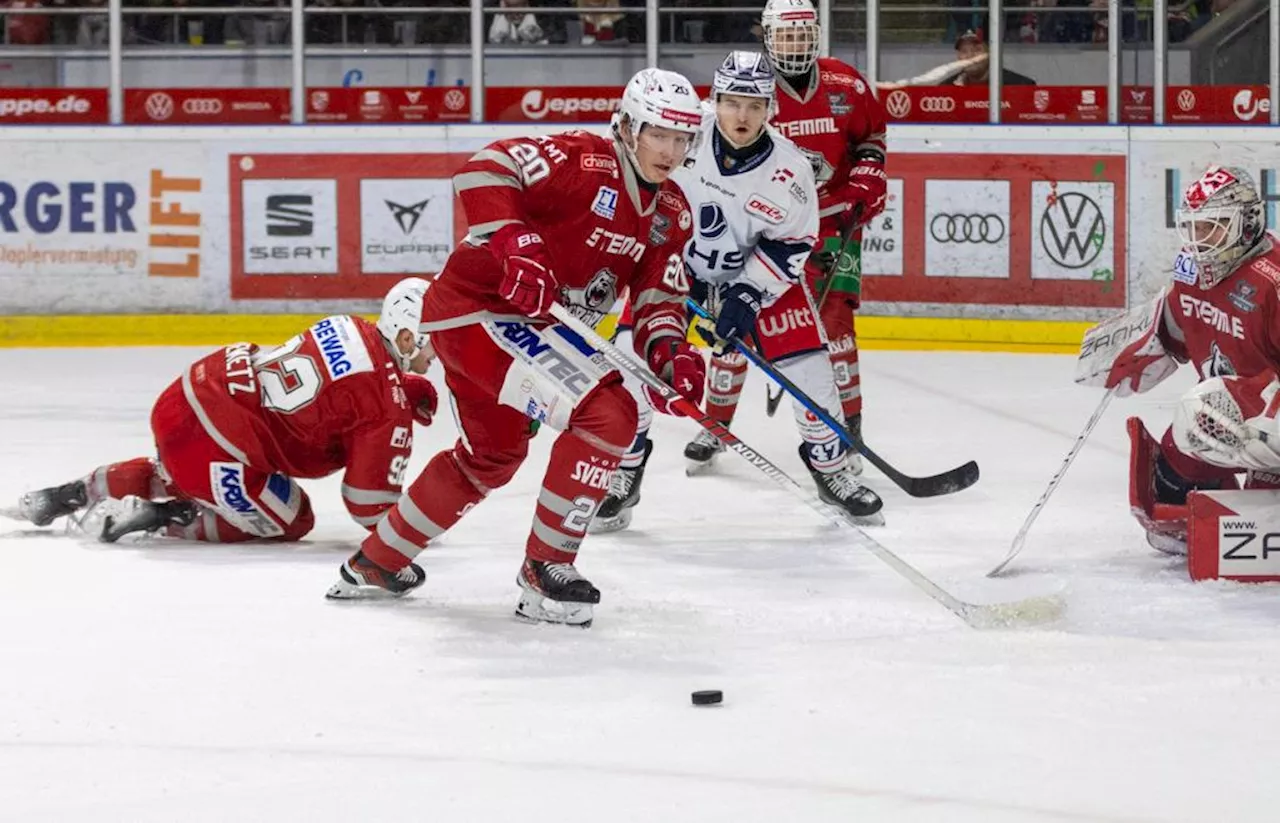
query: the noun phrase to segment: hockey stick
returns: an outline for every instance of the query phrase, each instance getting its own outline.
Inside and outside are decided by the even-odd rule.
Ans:
[[[772,385],[766,386],[766,413],[768,417],[773,417],[785,393],[781,390],[774,394]]]
[[[735,340],[734,345],[747,359],[770,377],[838,435],[844,444],[865,457],[894,483],[912,497],[931,497],[955,493],[971,486],[979,479],[979,468],[976,462],[972,461],[937,475],[926,477],[914,477],[906,475],[896,469],[859,440],[855,440],[849,431],[769,362],[739,340]],[[688,298],[686,302],[691,311],[705,319],[713,320],[705,308]]]
[[[1115,392],[1114,387],[1106,392],[1057,471],[1052,477],[1047,488],[1035,504],[1016,535],[1006,556],[1000,563],[987,573],[986,577],[997,577],[1022,550],[1030,528],[1082,448],[1088,437],[1096,426],[1113,397]]]
[[[728,449],[740,455],[770,479],[835,524],[851,530],[856,544],[872,553],[915,586],[974,628],[1012,627],[1038,624],[1052,621],[1060,616],[1066,604],[1061,597],[1053,595],[988,605],[966,603],[947,592],[865,533],[843,512],[825,504],[815,495],[805,490],[780,468],[678,393],[632,357],[611,344],[560,304],[552,304],[551,313],[554,318],[587,342],[618,368],[642,383],[722,441]]]

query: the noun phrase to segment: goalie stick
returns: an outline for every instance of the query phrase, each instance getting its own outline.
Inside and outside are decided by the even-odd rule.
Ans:
[[[805,490],[782,470],[696,406],[684,398],[635,359],[611,344],[583,322],[572,315],[566,307],[558,303],[552,305],[550,312],[554,319],[586,341],[619,369],[632,376],[725,443],[728,449],[740,455],[754,467],[830,521],[851,531],[856,545],[870,552],[915,586],[975,629],[1034,625],[1054,620],[1062,614],[1066,604],[1060,596],[1052,595],[996,604],[975,604],[962,601],[939,586],[865,533],[842,512],[824,503],[815,495]]]
[[[986,577],[996,577],[1009,565],[1022,550],[1030,528],[1082,448],[1085,442],[1099,421],[1114,395],[1115,388],[1107,390],[1093,414],[1088,421],[1061,465],[1051,479],[1047,488],[1033,507],[1016,535],[1008,552],[1003,560],[987,573]]]
[[[845,445],[864,456],[897,486],[913,497],[934,497],[958,492],[975,484],[981,475],[977,464],[974,460],[939,474],[926,477],[913,477],[900,472],[859,440],[855,440],[850,432],[771,364],[740,340],[734,340],[734,346],[751,362],[764,372],[836,433]],[[686,301],[691,311],[704,319],[713,320],[708,311],[688,297]]]

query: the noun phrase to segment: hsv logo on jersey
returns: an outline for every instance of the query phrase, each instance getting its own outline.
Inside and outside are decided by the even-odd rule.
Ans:
[[[727,231],[728,225],[727,220],[721,207],[718,203],[711,202],[702,204],[699,208],[699,233],[709,239],[719,238]]]
[[[1179,303],[1184,317],[1194,317],[1217,331],[1230,334],[1234,338],[1241,340],[1245,339],[1242,318],[1233,316],[1209,302],[1200,299],[1187,294],[1179,294]]]
[[[775,125],[781,133],[790,138],[839,133],[833,116],[817,118],[776,123]]]
[[[754,194],[748,199],[744,208],[747,213],[757,215],[772,224],[777,225],[782,223],[786,216],[786,210],[760,195]]]

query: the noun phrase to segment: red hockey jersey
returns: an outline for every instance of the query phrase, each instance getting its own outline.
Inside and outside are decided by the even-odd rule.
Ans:
[[[1232,274],[1208,291],[1176,279],[1165,300],[1160,336],[1167,350],[1181,359],[1192,361],[1201,379],[1217,376],[1235,375],[1247,378],[1266,372],[1280,372],[1280,252],[1273,236],[1267,235],[1258,250]]]
[[[342,315],[325,318],[279,347],[265,349],[249,343],[232,344],[195,362],[183,376],[183,390],[209,436],[242,463],[266,472],[281,473],[294,478],[320,478],[345,469],[341,494],[356,521],[370,528],[399,498],[412,444],[413,414],[403,381],[422,378],[405,376],[375,326],[362,318]]]
[[[423,330],[432,331],[520,313],[498,295],[502,266],[486,245],[487,237],[507,224],[522,223],[534,229],[544,238],[560,288],[560,301],[589,325],[595,325],[628,287],[635,316],[635,349],[643,356],[654,339],[667,336],[684,337],[686,323],[683,300],[689,290],[682,255],[693,220],[681,190],[669,180],[652,192],[645,189],[614,139],[576,131],[545,137],[519,138],[494,142],[471,158],[454,177],[455,188],[467,213],[469,236],[454,252],[424,300]]]
[[[884,164],[886,145],[886,117],[884,109],[869,85],[856,69],[835,58],[819,58],[810,85],[803,94],[797,93],[781,75],[777,83],[778,110],[772,122],[778,130],[798,145],[811,160],[819,195],[819,216],[822,221],[821,234],[826,235],[833,231],[836,218],[844,211],[843,189],[848,185],[855,166],[864,163]]]

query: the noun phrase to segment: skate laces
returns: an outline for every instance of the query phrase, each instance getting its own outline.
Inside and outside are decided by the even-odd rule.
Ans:
[[[864,487],[855,478],[851,471],[846,468],[829,475],[825,475],[826,485],[839,499],[845,500],[858,494]]]
[[[411,563],[395,573],[394,576],[397,580],[403,583],[412,583],[416,582],[418,578],[416,573]]]
[[[544,569],[548,576],[554,578],[557,583],[565,584],[585,580],[573,564],[565,563],[545,563]]]
[[[638,470],[619,467],[615,471],[611,480],[608,495],[625,500],[629,494],[634,483]]]
[[[717,450],[723,449],[723,444],[716,436],[706,429],[704,429],[695,436],[695,443],[713,448]]]

